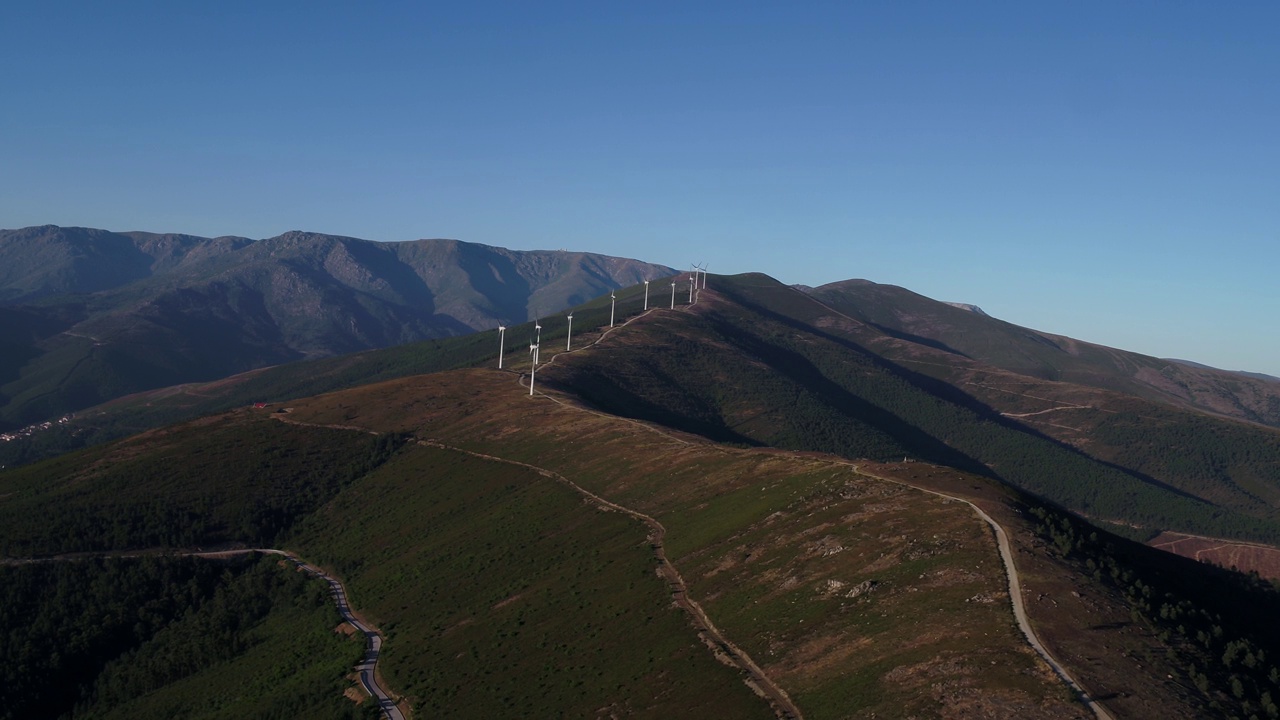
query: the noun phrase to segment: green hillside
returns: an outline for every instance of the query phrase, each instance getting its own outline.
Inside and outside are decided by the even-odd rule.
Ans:
[[[1271,380],[1143,355],[1030,329],[921,296],[903,288],[860,280],[838,282],[813,289],[807,294],[847,317],[866,324],[869,334],[851,326],[848,331],[865,339],[880,333],[904,342],[877,348],[892,360],[916,358],[921,346],[951,353],[950,362],[972,361],[1031,377],[1120,392],[1147,400],[1280,427],[1280,385]]]
[[[1001,415],[960,388],[884,358],[836,326],[829,310],[809,297],[759,274],[715,279],[714,288],[691,314],[657,315],[631,327],[607,347],[566,358],[545,372],[543,378],[609,412],[651,420],[719,439],[882,459],[909,456],[995,477],[1089,516],[1152,533],[1167,528],[1215,536],[1280,541],[1280,514],[1255,502],[1214,504],[1215,496],[1202,497],[1138,470],[1147,456],[1164,452],[1157,444],[1133,447],[1124,458],[1102,460]],[[1280,443],[1249,446],[1273,454]]]
[[[300,716],[354,720],[363,716],[361,709],[341,696],[352,664],[363,654],[363,643],[333,633],[339,618],[324,584],[277,565],[276,559],[217,561],[190,558],[150,557],[46,563],[0,568],[0,718],[17,720],[31,718],[290,718]]]
[[[499,333],[495,330],[456,337],[412,343],[312,361],[285,364],[206,383],[185,384],[128,396],[81,412],[71,423],[0,444],[0,467],[25,464],[90,445],[201,416],[261,402],[276,402],[410,375],[497,363]],[[586,343],[610,322],[610,299],[606,294],[570,309],[574,314],[573,337]],[[507,327],[505,347],[507,367],[528,366],[528,344],[534,335],[534,321]],[[51,366],[41,372],[49,381],[40,388],[69,387],[75,382],[92,384],[103,380],[86,374],[90,371],[69,361],[71,367]],[[643,285],[618,290],[615,321],[620,323],[643,310]],[[542,334],[548,348],[562,346],[569,328],[562,314],[544,320]]]
[[[0,556],[19,557],[90,551],[110,551],[161,547],[184,548],[236,542],[267,547],[301,518],[316,510],[342,489],[391,456],[402,441],[392,436],[378,437],[326,429],[290,426],[261,415],[241,413],[211,418],[0,473]]]
[[[147,524],[102,525],[96,509],[109,500],[112,516],[149,518],[158,496],[171,499],[187,525],[205,530],[184,541],[275,542],[331,567],[349,583],[352,604],[388,634],[381,673],[423,714],[492,717],[531,707],[552,707],[574,716],[611,707],[616,714],[646,717],[769,717],[773,713],[708,646],[655,569],[654,535],[634,517],[600,510],[558,476],[651,514],[666,526],[665,552],[709,617],[780,683],[811,718],[932,713],[947,703],[978,707],[994,698],[1028,710],[1026,717],[1082,717],[1054,679],[1040,671],[1001,603],[964,603],[965,597],[998,597],[1005,581],[988,534],[965,506],[865,478],[826,464],[696,447],[613,420],[527,397],[508,374],[489,370],[414,377],[296,403],[288,414],[265,409],[219,416],[0,474],[0,509],[17,500],[5,523],[9,551],[53,546],[55,537],[79,538],[80,548],[118,548],[167,537]],[[267,662],[254,649],[188,679],[170,678],[114,709],[84,708],[105,717],[161,715],[219,698],[237,669]],[[292,686],[320,708],[337,689],[321,682],[322,654],[315,650],[316,669]],[[68,519],[53,535],[7,521],[54,507]],[[489,458],[409,442],[390,454],[387,442],[408,432],[492,454]],[[153,681],[110,666],[94,675],[94,687],[133,687]],[[848,637],[862,637],[838,663],[822,662],[811,653]],[[964,691],[944,699],[926,691],[937,672],[963,682]],[[284,497],[276,524],[258,525],[251,510]],[[894,668],[918,666],[933,669],[899,677]],[[557,478],[514,462],[554,468]],[[299,423],[340,424],[353,429],[324,428]],[[981,569],[952,576],[950,566]]]

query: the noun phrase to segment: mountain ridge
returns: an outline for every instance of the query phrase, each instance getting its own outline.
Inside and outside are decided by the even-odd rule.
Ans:
[[[811,290],[806,293],[837,311],[904,342],[932,348],[1023,375],[1049,381],[1063,381],[1117,392],[1280,428],[1280,386],[1250,374],[1221,370],[1198,364],[1185,364],[1021,326],[947,303],[933,300],[904,288],[861,280],[834,282]],[[906,358],[919,350],[906,348],[900,358]]]
[[[0,366],[0,430],[37,422],[133,392],[187,382],[211,380],[260,367],[466,333],[529,320],[641,281],[674,273],[668,266],[583,252],[511,250],[455,240],[423,240],[387,243],[296,230],[258,241],[234,236],[209,237],[40,226],[0,232],[0,331],[6,351]]]
[[[995,564],[955,553],[991,543],[991,533],[967,510],[941,525],[948,501],[918,506],[923,494],[864,483],[868,478],[978,500],[1011,534],[1026,611],[1037,631],[1095,698],[1125,717],[1199,717],[1271,706],[1265,656],[1276,657],[1280,634],[1260,619],[1280,603],[1274,587],[1254,577],[1202,565],[1114,536],[1054,505],[1078,506],[1122,533],[1147,521],[1280,538],[1280,475],[1237,473],[1231,451],[1246,447],[1245,470],[1280,466],[1280,432],[1102,389],[1020,375],[938,347],[883,331],[763,275],[711,278],[711,286],[673,312],[660,303],[643,312],[639,286],[618,292],[621,322],[615,324],[609,296],[575,309],[575,347],[560,348],[564,321],[546,321],[537,391],[528,393],[528,358],[519,348],[503,371],[494,368],[498,334],[484,333],[265,371],[305,383],[317,366],[362,363],[346,388],[268,406],[260,403],[3,474],[9,543],[203,543],[184,534],[199,529],[215,541],[300,530],[294,537],[348,577],[382,620],[397,626],[386,660],[412,701],[450,707],[432,673],[468,669],[454,648],[412,671],[416,652],[478,632],[503,609],[515,624],[497,626],[499,654],[523,637],[536,648],[564,646],[524,618],[616,591],[632,599],[639,580],[655,574],[644,548],[660,541],[688,581],[686,592],[790,692],[809,717],[847,717],[851,704],[885,709],[923,702],[937,677],[991,678],[1009,668],[987,648],[972,665],[978,634],[951,612],[982,613],[1012,631]],[[633,570],[578,586],[581,571],[623,567],[600,559],[597,540],[579,534],[568,581],[533,588],[521,575],[498,575],[520,550],[565,533],[571,519],[558,511],[533,522],[553,475],[658,521],[671,532],[661,537],[634,532],[617,545]],[[337,442],[372,443],[369,465],[326,479],[310,471],[292,443],[332,473]],[[465,575],[496,580],[475,599],[453,597],[456,583],[434,581],[408,588],[405,579],[432,562],[440,579]],[[588,518],[581,497],[559,497],[556,505],[592,527],[619,519],[614,512]],[[943,623],[919,656],[909,639],[924,616]],[[1080,427],[1087,441],[1068,442],[1037,423],[1045,417]],[[599,625],[562,635],[592,639],[597,627],[617,628],[621,604],[603,607]],[[544,689],[541,660],[511,675]],[[396,366],[397,379],[376,383],[378,374],[412,351],[424,356]],[[416,604],[438,590],[447,619]],[[51,525],[38,511],[53,507],[77,532]],[[985,685],[967,696],[979,704],[1006,691]],[[310,492],[282,492],[289,468]],[[383,518],[365,511],[375,497],[396,513]],[[274,502],[265,513],[237,484]],[[1112,459],[1098,449],[1126,447],[1132,457]],[[652,607],[671,606],[671,596],[650,593]],[[515,348],[530,329],[509,327]],[[473,368],[424,376],[430,368]],[[1156,466],[1170,456],[1187,468]],[[930,701],[954,708],[951,694]],[[1007,392],[1016,381],[1034,389]]]

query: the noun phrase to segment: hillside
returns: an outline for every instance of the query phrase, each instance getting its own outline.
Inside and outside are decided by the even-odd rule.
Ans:
[[[567,251],[516,251],[450,240],[383,243],[314,233],[292,232],[260,241],[44,226],[0,232],[0,336],[4,351],[0,369],[0,432],[51,418],[133,392],[195,381],[207,381],[265,366],[463,334],[504,324],[516,324],[581,303],[613,289],[673,273],[670,268],[621,258]]]
[[[6,547],[35,548],[41,537],[71,538],[61,549],[258,540],[262,525],[233,519],[303,478],[316,489],[269,527],[280,543],[344,576],[354,605],[387,632],[382,675],[422,713],[491,718],[529,707],[661,717],[768,717],[775,714],[712,649],[719,646],[671,599],[692,598],[724,637],[787,695],[805,718],[942,716],[1079,718],[1089,716],[1024,641],[1010,615],[1008,588],[993,535],[967,505],[923,489],[974,502],[1007,532],[1021,579],[1020,597],[1048,650],[1116,717],[1191,718],[1262,705],[1270,664],[1254,670],[1212,660],[1230,642],[1260,657],[1279,651],[1260,617],[1280,607],[1273,591],[1248,587],[1246,579],[1114,538],[984,478],[925,463],[849,463],[837,457],[715,445],[695,436],[603,415],[566,394],[528,396],[517,373],[471,370],[405,378],[293,402],[286,408],[251,409],[105,446],[0,476]],[[91,477],[152,477],[143,469],[160,462],[184,465],[170,490],[195,537],[150,534],[149,523],[118,524],[112,535],[78,535],[66,527],[50,536],[16,519],[56,504],[73,524],[103,502],[83,489],[100,486],[121,517],[145,517],[154,504],[153,490]],[[379,437],[409,440],[332,484],[304,469],[335,466],[317,453],[340,452],[343,443],[377,447]],[[1220,639],[1201,649],[1181,636],[1164,625],[1157,600],[1218,621]],[[637,320],[578,356],[608,353],[645,322]],[[254,458],[289,458],[289,476]],[[681,574],[682,591],[660,575],[666,566]],[[240,472],[243,463],[266,468],[259,474]],[[694,316],[662,310],[647,318]],[[1236,585],[1242,594],[1204,594]]]
[[[475,371],[396,381],[296,405],[287,413],[246,411],[207,422],[31,467],[0,478],[13,513],[28,513],[40,503],[58,503],[73,521],[99,502],[73,492],[86,481],[66,466],[130,468],[197,455],[207,459],[175,484],[196,491],[181,506],[200,536],[176,539],[186,542],[218,541],[238,532],[248,542],[258,530],[225,520],[228,501],[199,499],[221,484],[210,473],[230,473],[245,488],[226,496],[253,508],[256,493],[274,498],[280,474],[244,475],[218,458],[248,456],[236,446],[249,441],[286,453],[301,440],[345,432],[353,443],[369,443],[366,427],[391,437],[413,427],[420,444],[406,445],[375,469],[349,481],[323,508],[293,524],[285,543],[346,576],[354,603],[389,632],[382,673],[429,715],[491,717],[530,707],[555,708],[573,716],[607,706],[617,713],[669,717],[768,717],[774,714],[712,651],[654,572],[654,537],[635,519],[591,506],[560,476],[651,515],[666,528],[660,545],[710,619],[812,718],[962,707],[1034,717],[1084,717],[1025,645],[1000,601],[964,602],[967,597],[999,598],[1005,583],[991,538],[967,508],[821,463],[731,454],[526,396],[508,373]],[[118,514],[152,505],[152,492],[96,482],[111,494]],[[36,531],[6,521],[9,548]],[[608,444],[600,456],[565,452],[567,441],[584,446]],[[66,532],[83,550],[99,546],[93,538]],[[116,547],[147,541],[117,532]],[[351,430],[311,427],[334,419]],[[846,637],[847,648],[825,658]],[[928,689],[945,678],[945,691]]]
[[[606,349],[551,366],[544,378],[613,412],[671,425],[720,441],[825,451],[852,457],[915,457],[1002,479],[1113,525],[1118,531],[1149,538],[1163,531],[1277,542],[1280,473],[1280,433],[1254,424],[1231,421],[1171,402],[1159,402],[1083,384],[1039,379],[964,357],[929,340],[897,337],[762,276],[718,277],[691,314],[658,313],[633,325]],[[27,461],[64,449],[255,402],[274,402],[413,374],[496,363],[496,331],[260,370],[211,383],[186,385],[131,396],[85,412],[70,423],[3,445],[0,465]],[[575,308],[575,341],[589,343],[608,322],[609,301],[606,296]],[[617,318],[620,323],[641,311],[643,287],[635,286],[618,292]],[[530,323],[507,330],[508,363],[528,363],[520,344],[534,333]],[[559,342],[566,334],[563,318],[547,320],[544,340]],[[967,317],[973,313],[934,303]],[[548,341],[544,360],[556,351]]]
[[[1280,385],[1202,366],[1198,368],[1039,333],[964,312],[954,318],[950,308],[897,288],[858,282],[815,293],[833,313],[823,321],[831,332],[856,339],[884,358],[922,376],[942,381],[1005,419],[1142,479],[1214,504],[1216,515],[1225,507],[1255,518],[1275,519],[1280,503],[1280,431],[1258,425],[1274,421],[1270,407],[1280,407]],[[1099,516],[1160,530],[1153,517],[1134,506],[1122,513],[1105,512]],[[907,336],[903,327],[921,334]],[[1171,384],[1152,381],[1157,375]],[[898,319],[890,328],[888,315]],[[1179,392],[1164,391],[1175,385]]]
[[[209,382],[187,383],[128,395],[81,411],[67,421],[0,435],[0,468],[18,466],[80,448],[201,416],[261,402],[277,402],[399,377],[481,365],[497,365],[499,334],[497,329],[460,336],[412,343],[346,355],[287,364],[247,372]],[[641,312],[645,302],[643,285],[618,290],[616,306],[607,294],[572,308],[575,340],[587,343],[609,324],[612,309],[618,323]],[[506,363],[528,362],[526,344],[534,335],[534,321],[509,326],[505,333]],[[564,341],[569,330],[563,316],[544,318],[541,335],[549,344]]]
[[[957,356],[951,352],[877,331],[763,275],[718,278],[689,314],[658,314],[632,325],[605,349],[569,356],[543,373],[544,381],[582,396],[601,410],[675,426],[716,440],[884,459],[914,457],[997,478],[1095,518],[1113,523],[1117,531],[1149,537],[1163,530],[1277,542],[1280,538],[1280,515],[1274,500],[1280,489],[1280,432],[1082,385],[1042,381]],[[1058,395],[1040,394],[1051,384]]]
[[[605,333],[602,304],[576,313],[575,353],[558,350],[561,328],[546,324],[539,394],[529,397],[520,333],[514,330],[508,368],[412,375],[383,350],[356,357],[321,382],[357,382],[379,368],[405,377],[263,408],[246,408],[0,474],[0,546],[15,554],[232,543],[284,545],[344,577],[354,604],[388,634],[381,672],[419,710],[434,715],[493,717],[527,706],[670,717],[787,715],[778,702],[791,702],[808,718],[866,716],[1085,717],[1086,712],[1023,640],[1008,611],[1011,599],[993,535],[964,502],[980,507],[1006,533],[1021,580],[1020,600],[1047,650],[1115,717],[1186,718],[1269,710],[1280,641],[1264,619],[1280,609],[1280,599],[1269,585],[1127,542],[992,479],[1010,480],[1001,458],[1026,457],[1039,491],[1066,491],[1100,505],[1134,493],[1165,522],[1207,502],[1175,493],[1053,441],[818,327],[832,327],[822,306],[761,276],[716,279],[693,306],[624,314],[630,322]],[[478,345],[454,348],[454,359],[493,357]],[[762,674],[743,685],[741,658],[750,658]],[[779,689],[768,703],[750,692],[762,681]],[[1095,477],[1122,484],[1118,492],[1079,481]],[[297,372],[271,381],[305,388]],[[189,698],[191,686],[164,692]],[[55,506],[59,523],[41,522]],[[614,417],[605,408],[649,422]]]
[[[950,353],[950,361],[969,360],[1029,377],[1113,391],[1219,415],[1280,427],[1280,386],[1265,376],[1225,371],[1198,364],[1161,359],[1020,327],[950,303],[938,302],[899,287],[860,280],[850,280],[808,289],[807,293],[841,315],[873,332],[859,335],[877,342],[876,350],[895,360],[910,360],[919,345]],[[902,342],[895,346],[880,334]],[[859,327],[848,328],[857,334]]]
[[[223,561],[152,556],[139,558],[97,558],[0,568],[0,720],[65,717],[158,720],[181,717],[209,720],[303,716],[336,720],[370,720],[371,716],[342,696],[352,664],[362,653],[362,643],[331,631],[339,619],[323,585],[268,559],[239,558]]]

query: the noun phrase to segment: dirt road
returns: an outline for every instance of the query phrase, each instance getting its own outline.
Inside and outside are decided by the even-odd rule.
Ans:
[[[777,717],[784,720],[802,720],[803,715],[784,690],[770,679],[746,652],[728,640],[712,622],[700,605],[690,597],[684,579],[666,555],[663,543],[666,532],[665,526],[652,517],[605,499],[589,491],[560,474],[527,463],[462,449],[429,439],[418,439],[420,444],[463,454],[485,460],[517,466],[532,470],[571,488],[601,509],[620,512],[645,524],[649,531],[648,541],[659,564],[659,572],[670,587],[673,599],[690,617],[702,641],[716,653],[725,657],[748,676],[750,686],[770,703]]]
[[[852,463],[840,463],[849,465],[856,474],[873,479],[908,487],[943,498],[967,504],[983,520],[990,526],[995,535],[1000,556],[1007,576],[1012,607],[1016,622],[1030,645],[1087,707],[1101,720],[1116,720],[1113,716],[1078,684],[1066,669],[1046,649],[1033,630],[1028,619],[1022,594],[1020,580],[1006,531],[997,521],[975,504],[965,499],[864,471]]]

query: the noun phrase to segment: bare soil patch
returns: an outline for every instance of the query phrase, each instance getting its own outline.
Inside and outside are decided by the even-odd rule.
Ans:
[[[1224,567],[1234,567],[1244,572],[1255,571],[1264,578],[1280,579],[1280,549],[1265,545],[1217,539],[1171,532],[1163,532],[1147,544],[1175,554]]]

